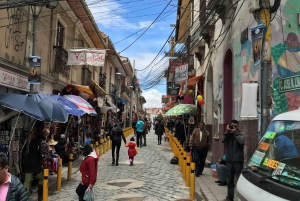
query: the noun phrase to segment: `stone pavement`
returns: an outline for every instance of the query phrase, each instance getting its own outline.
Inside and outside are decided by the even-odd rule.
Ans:
[[[195,188],[196,194],[195,192],[196,196],[195,196],[197,201],[222,201],[226,198],[227,192],[227,186],[217,186],[219,185],[214,182],[218,179],[212,177],[211,172],[211,168],[205,167],[203,173],[204,174],[199,177],[196,177],[196,185],[195,183],[196,189]],[[237,200],[236,195],[235,197],[235,201]]]
[[[185,183],[177,165],[171,165],[170,160],[173,155],[168,143],[169,142],[162,142],[162,145],[157,145],[157,137],[152,130],[147,136],[147,146],[138,149],[138,153],[135,158],[133,167],[129,165],[127,150],[123,143],[120,152],[119,166],[111,166],[111,150],[100,158],[98,166],[98,178],[94,188],[97,201],[172,201],[188,199],[189,197],[189,188],[185,187]],[[49,188],[49,201],[69,201],[78,200],[75,190],[79,183],[81,178],[80,172],[74,168],[72,176],[72,181],[63,181],[61,191],[51,191],[55,189],[55,185]],[[129,141],[130,137],[126,139]]]

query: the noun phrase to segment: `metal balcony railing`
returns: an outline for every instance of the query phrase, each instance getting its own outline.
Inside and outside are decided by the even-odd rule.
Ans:
[[[68,57],[68,52],[63,47],[59,46],[55,46],[54,48],[55,50],[55,54],[54,71],[57,73],[61,74],[63,77],[68,78],[69,78],[70,74],[70,66],[67,65]]]
[[[99,76],[99,86],[103,88],[104,90],[106,86],[106,78],[105,74],[100,73]]]

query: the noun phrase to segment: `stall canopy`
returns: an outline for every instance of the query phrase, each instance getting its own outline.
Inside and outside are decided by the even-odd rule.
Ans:
[[[68,100],[72,102],[82,110],[86,113],[92,115],[97,115],[96,111],[94,109],[87,101],[82,98],[78,96],[72,95],[64,95],[63,97]]]
[[[188,79],[187,84],[187,88],[189,89],[191,88],[195,88],[195,84],[204,76],[202,75],[198,75],[200,76],[196,76],[192,78]],[[182,83],[180,88],[178,96],[179,95],[181,95],[185,93],[184,88],[185,83]]]
[[[91,97],[95,97],[94,93],[92,91],[89,86],[79,85],[72,84],[73,88],[74,87],[79,91],[87,94]]]

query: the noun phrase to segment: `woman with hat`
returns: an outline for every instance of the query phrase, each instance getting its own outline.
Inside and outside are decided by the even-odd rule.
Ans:
[[[52,176],[54,171],[55,172],[57,171],[58,163],[58,157],[59,159],[58,153],[57,155],[54,147],[58,142],[53,140],[51,137],[52,136],[48,136],[51,138],[48,140],[49,150],[49,155],[53,158],[53,162],[49,163],[50,176],[51,174]]]

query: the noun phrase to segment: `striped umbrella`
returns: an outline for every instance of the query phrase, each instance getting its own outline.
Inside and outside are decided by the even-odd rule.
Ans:
[[[83,111],[87,114],[93,115],[97,115],[96,111],[94,109],[87,101],[82,98],[78,96],[72,95],[64,95],[63,97],[68,100],[72,102],[77,106]]]

